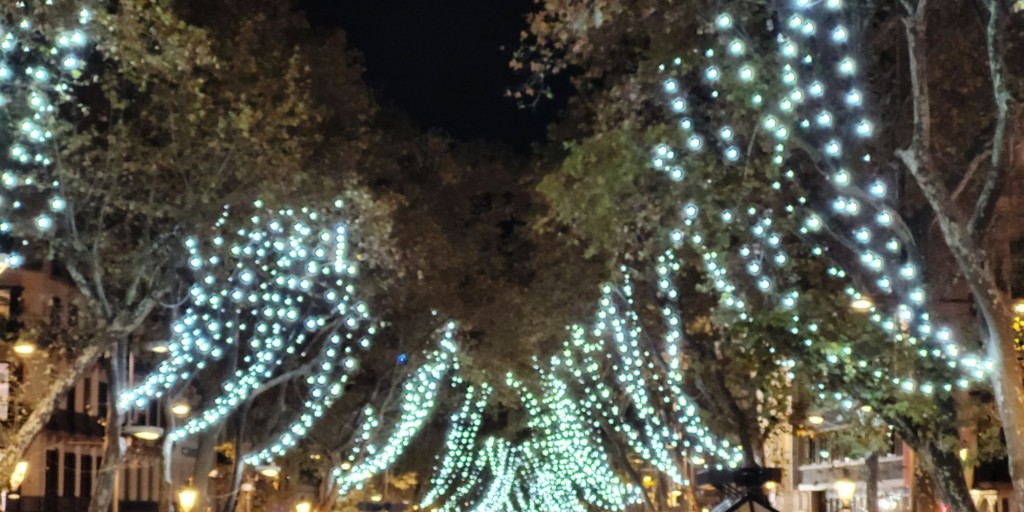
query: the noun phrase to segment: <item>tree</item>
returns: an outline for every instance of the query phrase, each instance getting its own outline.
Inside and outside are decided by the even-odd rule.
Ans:
[[[712,213],[724,212],[733,205],[751,204],[760,208],[764,206],[765,199],[790,193],[783,172],[766,172],[762,185],[773,185],[756,193],[741,189],[717,195],[717,191],[701,186],[703,180],[711,179],[715,187],[730,186],[729,180],[719,179],[722,172],[728,172],[730,160],[737,160],[749,170],[755,155],[773,156],[775,151],[770,144],[780,144],[779,164],[792,165],[799,190],[791,200],[806,196],[811,208],[820,210],[834,206],[831,198],[818,197],[814,192],[842,189],[848,180],[865,188],[851,201],[847,195],[844,205],[867,203],[871,190],[885,192],[867,176],[871,171],[850,169],[853,178],[835,171],[833,163],[816,155],[830,156],[829,151],[841,150],[846,154],[856,154],[864,144],[849,141],[848,134],[837,140],[843,145],[832,147],[829,140],[821,140],[819,134],[809,135],[797,124],[802,120],[798,115],[819,123],[823,120],[831,125],[869,132],[875,127],[856,118],[846,125],[851,105],[826,105],[828,117],[819,117],[819,112],[810,111],[823,103],[793,97],[790,101],[796,114],[792,117],[784,113],[781,118],[775,116],[773,126],[760,124],[769,119],[763,114],[748,114],[742,112],[757,111],[757,99],[763,99],[767,109],[773,110],[791,89],[786,84],[787,74],[773,72],[771,67],[786,65],[784,60],[776,65],[769,51],[772,41],[761,41],[756,34],[764,32],[769,38],[785,37],[787,41],[800,41],[793,49],[798,51],[808,33],[822,34],[821,41],[827,36],[842,44],[876,26],[888,27],[887,23],[898,15],[883,5],[874,10],[856,14],[858,18],[840,32],[827,32],[835,29],[830,19],[822,18],[813,10],[805,12],[800,8],[783,9],[769,26],[763,23],[772,13],[755,4],[748,7],[737,4],[729,16],[711,13],[711,23],[705,23],[693,16],[685,17],[686,9],[697,10],[687,4],[670,9],[654,6],[641,6],[629,9],[617,2],[600,2],[584,5],[549,1],[544,10],[533,19],[532,32],[538,44],[532,48],[540,55],[538,70],[559,70],[574,65],[583,66],[586,72],[578,82],[584,94],[591,94],[591,105],[596,105],[584,119],[591,122],[583,131],[586,143],[608,148],[608,141],[622,132],[629,134],[634,125],[639,135],[628,135],[639,141],[650,133],[664,132],[665,127],[657,125],[650,127],[643,117],[651,112],[650,103],[655,93],[654,83],[662,81],[670,97],[683,97],[685,102],[672,105],[679,111],[693,112],[693,131],[704,138],[683,139],[684,144],[670,154],[681,156],[687,152],[686,144],[691,143],[696,146],[688,149],[706,149],[722,151],[721,157],[711,157],[711,162],[716,160],[718,176],[695,173],[693,165],[706,165],[707,159],[698,163],[689,158],[683,165],[686,169],[686,183],[700,190],[699,194],[691,188],[688,199],[696,206],[692,220],[706,222],[706,206],[709,193],[729,199],[713,206]],[[617,193],[629,187],[609,188],[605,182],[619,183],[623,180],[643,183],[635,163],[615,181],[599,181],[605,174],[617,172],[615,166],[601,167],[599,163],[594,169],[584,168],[581,175],[589,171],[607,170],[587,184],[571,173],[574,167],[567,166],[547,179],[540,189],[554,200],[556,218],[582,229],[582,234],[588,242],[610,254],[643,254],[635,243],[625,243],[606,232],[594,230],[572,213],[585,200],[602,199],[607,208],[599,211],[606,217],[620,220],[605,223],[614,226],[627,225],[628,219],[654,219],[647,231],[664,233],[666,227],[674,224],[656,216],[635,217],[625,206],[637,203],[651,205],[673,204],[671,198],[666,202],[662,192],[654,193],[654,199],[638,200],[630,196],[620,199]],[[841,225],[830,227],[829,235],[838,235],[833,239],[811,239],[810,247],[819,246],[839,268],[838,272],[853,274],[860,287],[882,287],[881,295],[888,293],[882,284],[891,283],[891,278],[884,281],[859,269],[856,259],[862,251],[849,248],[864,244],[858,241],[858,226]],[[956,438],[956,418],[947,417],[938,423],[940,435],[934,439],[930,436],[914,439],[913,433],[920,430],[904,422],[900,430],[917,449],[950,471],[956,464],[952,457],[949,437]],[[944,215],[955,210],[934,205],[922,213],[921,204],[913,200],[913,189],[907,188],[908,199],[893,204],[894,208],[882,208],[888,214],[882,219],[886,225],[917,227],[922,220]],[[903,119],[912,119],[937,131],[946,128],[946,140],[956,141],[955,131],[922,116],[929,109],[919,109],[909,116],[899,109],[891,109],[901,115],[888,115],[873,125],[896,135],[876,144],[874,155],[895,155],[896,145],[890,146],[888,141],[898,140]],[[823,76],[829,65],[842,65],[841,72],[855,62],[841,60],[842,55],[823,50],[813,64],[808,61],[793,64],[791,68],[803,98],[813,97],[813,91],[800,75]],[[867,69],[886,69],[884,59],[898,51],[889,33],[881,29],[882,36],[872,40],[872,44],[885,49],[872,53],[880,58],[878,62],[868,62]],[[948,37],[931,44],[955,46],[959,49],[985,47],[984,38],[971,38],[969,34],[957,33],[955,37]],[[958,485],[957,469],[949,473],[944,470],[940,481],[947,489],[947,499],[959,501],[959,505],[967,506],[964,490],[948,491]],[[927,247],[927,233],[919,230],[905,231],[895,240],[905,248]],[[928,385],[924,389],[933,391],[950,376],[942,377],[944,370],[929,367],[932,363],[920,363],[920,367],[913,372],[919,380],[924,373],[940,379]],[[880,247],[876,254],[881,254],[878,263],[898,268],[907,262],[899,260],[908,256],[907,252],[898,251],[896,256]],[[714,36],[708,43],[698,42],[715,24],[719,33],[730,32],[733,24],[741,26],[750,37],[732,35]],[[672,81],[665,81],[654,72],[658,63],[673,63],[682,66]],[[888,392],[877,394],[869,384],[860,398],[875,406],[885,406],[883,396],[894,396]],[[950,351],[954,354],[970,349],[970,342],[961,342],[960,348],[950,348],[947,340],[933,340],[934,347],[926,350]],[[906,98],[910,89],[901,89],[897,83],[889,90],[871,91],[884,98]],[[677,167],[664,153],[655,156],[654,165],[674,175]],[[687,39],[685,46],[695,47],[700,50],[677,59],[674,53],[679,51],[677,33]],[[778,135],[780,126],[786,128],[785,141],[766,143],[756,130],[765,129],[768,135]],[[911,318],[927,330],[922,333],[910,333],[911,337],[933,337],[935,332],[929,321]],[[1011,50],[1007,47],[991,54],[988,63],[993,69],[1002,70],[1002,52]],[[971,91],[992,95],[992,84],[968,82]],[[571,147],[570,163],[589,156],[584,146]],[[1008,24],[993,22],[988,33],[992,42],[995,33],[1007,34]],[[971,59],[968,49],[943,54],[950,59],[942,63],[947,65],[956,58]],[[837,85],[841,88],[850,87],[847,81],[821,78],[827,90]],[[746,57],[739,63],[723,64],[732,50]],[[730,146],[727,138],[738,135],[751,144],[749,148],[738,144]],[[993,4],[989,21],[999,19],[1006,14]],[[1015,363],[997,373],[1010,374],[1009,382],[1020,383],[1010,370],[1017,368]],[[949,406],[948,398],[932,406],[935,412]],[[864,93],[842,99],[862,104]],[[783,229],[806,238],[798,225]],[[820,173],[833,176],[830,182],[825,183],[814,177]],[[916,279],[916,272],[928,271],[918,266],[905,271]],[[874,232],[876,242],[888,243],[890,238]],[[998,129],[993,132],[999,146],[1006,144]],[[717,225],[714,230],[704,232],[713,241],[721,227]],[[982,325],[995,326],[986,315],[981,315]],[[977,366],[977,359],[965,357],[961,362]],[[721,126],[730,126],[729,137],[718,131]],[[982,195],[982,209],[991,207],[986,196]],[[714,254],[716,248],[730,244],[710,244],[710,254]],[[920,296],[907,287],[902,294],[911,294],[911,298]],[[1001,164],[994,167],[998,175],[1006,174]],[[782,212],[788,204],[774,204],[777,212]],[[824,45],[812,41],[809,46],[813,51]],[[980,287],[975,287],[973,295],[985,297]],[[703,49],[709,45],[715,53],[702,55]],[[637,185],[641,198],[649,187]],[[745,182],[757,177],[748,172],[743,175]],[[917,390],[919,382],[910,381],[906,385]],[[897,306],[895,299],[892,304],[883,306],[878,311]],[[813,218],[813,225],[830,215]],[[590,157],[596,162],[606,162],[610,159]],[[943,112],[965,112],[953,107]],[[1005,81],[1005,71],[998,71],[994,76],[999,75]],[[878,213],[876,200],[869,209]],[[908,220],[904,224],[897,216],[901,213]],[[719,102],[715,91],[721,91],[724,95]],[[914,10],[911,14],[928,13],[924,10]],[[794,211],[804,206],[793,202]],[[969,272],[960,265],[960,270],[965,276]],[[743,86],[744,75],[751,84]],[[765,126],[751,131],[748,126]],[[898,421],[898,417],[888,417],[889,421]],[[692,133],[687,126],[683,126],[684,132]],[[851,166],[862,170],[864,164]],[[764,281],[769,288],[774,284],[770,281]],[[963,182],[965,187],[972,182],[968,179]],[[738,43],[733,47],[729,36]],[[724,116],[723,108],[732,109]],[[934,173],[946,172],[935,167]],[[778,189],[774,188],[776,181],[781,182]],[[938,331],[943,338],[949,333]],[[601,80],[589,81],[595,75]],[[693,234],[691,230],[684,230],[688,236]],[[967,253],[982,254],[972,249]],[[997,290],[992,280],[990,289]],[[754,104],[741,105],[746,100]],[[801,158],[807,164],[800,167]],[[893,169],[882,164],[881,169]],[[941,267],[935,265],[934,269],[937,273]],[[788,48],[782,47],[783,57]],[[876,297],[876,303],[882,302],[880,297]],[[976,58],[973,62],[986,62]],[[1004,300],[1002,308],[1008,310]],[[995,322],[1007,326],[1008,322]],[[840,45],[843,52],[849,49]],[[617,126],[627,126],[624,131]],[[902,295],[904,301],[909,295]]]
[[[14,235],[39,242],[40,253],[58,259],[68,270],[98,328],[89,345],[77,347],[67,375],[55,381],[3,455],[0,476],[4,476],[45,421],[56,399],[104,353],[109,353],[112,400],[122,392],[128,338],[150,319],[160,297],[174,291],[185,254],[181,240],[199,226],[214,222],[225,205],[248,205],[258,194],[269,202],[311,189],[305,165],[316,142],[317,117],[310,112],[309,71],[300,56],[289,46],[267,46],[257,19],[242,25],[232,59],[201,29],[182,21],[168,1],[121,2],[110,10],[92,11],[81,2],[68,0],[40,5],[19,3],[4,6],[4,15],[25,21],[12,41],[30,58],[6,61],[16,79],[7,85],[12,100],[4,104],[6,133],[39,140],[32,147],[46,148],[46,152],[31,153],[22,138],[12,142],[10,156],[18,160],[11,204],[25,205],[13,212]],[[121,458],[118,440],[123,418],[116,409],[108,419],[107,452],[91,510],[108,509],[113,473]],[[36,205],[47,205],[52,212],[38,214]]]

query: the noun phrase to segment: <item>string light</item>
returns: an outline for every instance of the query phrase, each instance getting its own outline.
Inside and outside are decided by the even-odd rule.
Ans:
[[[84,56],[93,46],[88,36],[93,13],[85,6],[74,12],[48,3],[30,6],[19,1],[7,21],[16,21],[0,29],[0,107],[13,128],[7,132],[5,154],[5,169],[0,177],[0,232],[9,233],[17,224],[13,218],[31,219],[32,230],[18,235],[47,238],[57,233],[57,214],[64,213],[66,205],[58,187],[53,166],[53,136],[60,106],[70,99],[72,89],[82,78],[86,60]],[[6,263],[14,267],[20,266],[25,258],[13,252]],[[20,199],[24,193],[43,200],[24,202]],[[26,204],[45,205],[43,211],[30,211]],[[46,20],[46,30],[37,27],[35,19]]]
[[[450,370],[457,367],[455,356],[457,349],[454,340],[457,325],[449,320],[445,326],[438,342],[439,347],[430,354],[426,363],[421,366],[404,385],[399,417],[391,427],[390,434],[381,447],[373,442],[373,432],[381,423],[372,413],[366,414],[357,439],[357,444],[347,459],[349,470],[337,468],[333,472],[339,495],[344,495],[354,488],[360,488],[369,480],[389,468],[405,450],[429,418],[442,387],[441,383]]]
[[[246,459],[251,465],[266,462],[295,445],[342,392],[349,374],[358,367],[356,349],[367,349],[375,329],[367,307],[355,294],[356,265],[348,256],[348,235],[345,225],[330,222],[341,214],[342,202],[336,202],[331,209],[268,210],[257,200],[247,227],[236,230],[228,227],[229,211],[225,211],[206,240],[193,238],[186,241],[189,265],[196,275],[183,316],[172,326],[167,358],[137,386],[121,394],[117,405],[123,409],[139,408],[185,384],[187,380],[233,349],[244,354],[241,367],[225,380],[211,408],[199,411],[168,435],[174,442],[216,425],[250,397],[260,386],[281,372],[285,361],[296,361],[311,353],[311,372],[307,375],[308,394],[296,418],[275,440]]]

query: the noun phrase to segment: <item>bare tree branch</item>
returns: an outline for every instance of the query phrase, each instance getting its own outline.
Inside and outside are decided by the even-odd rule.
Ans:
[[[985,0],[990,14],[985,32],[988,55],[990,76],[996,108],[996,126],[992,142],[992,150],[990,164],[986,174],[984,184],[968,226],[969,234],[976,239],[981,238],[994,216],[995,208],[1005,184],[1008,165],[1008,122],[1010,111],[1011,96],[1006,84],[1005,70],[999,46],[1000,19],[999,13],[1001,9],[999,0]]]

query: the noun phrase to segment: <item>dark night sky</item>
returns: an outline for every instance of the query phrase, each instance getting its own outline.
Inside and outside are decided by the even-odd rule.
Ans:
[[[300,5],[315,26],[340,28],[346,32],[350,43],[363,53],[367,69],[367,80],[385,102],[398,107],[424,128],[438,128],[462,140],[480,139],[505,143],[521,149],[544,138],[544,125],[552,119],[554,106],[548,103],[536,110],[519,110],[513,100],[502,95],[507,88],[513,88],[524,79],[508,68],[511,53],[518,43],[518,33],[526,27],[525,14],[535,7],[533,0],[301,0]]]

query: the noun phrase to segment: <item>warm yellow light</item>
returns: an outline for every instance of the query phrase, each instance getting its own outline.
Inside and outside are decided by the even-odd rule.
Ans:
[[[702,456],[696,455],[692,457],[691,458],[691,463],[695,465],[701,465],[705,464],[705,460]]]
[[[873,302],[869,299],[861,297],[855,300],[850,304],[852,308],[857,311],[867,311],[874,307]]]
[[[162,341],[154,341],[152,342],[144,343],[143,348],[151,352],[159,354],[163,354],[168,352],[168,347],[166,342]]]
[[[959,451],[959,455],[960,459],[964,462],[966,462],[969,456],[969,452],[968,448],[961,448]]]
[[[36,345],[29,341],[23,340],[19,340],[13,345],[13,350],[16,354],[25,356],[33,354],[36,349]]]
[[[275,465],[260,465],[256,467],[257,472],[266,477],[271,478],[277,478],[280,474],[280,467]]]
[[[653,477],[649,475],[645,475],[642,480],[642,485],[646,488],[650,488],[654,486],[655,485],[655,481]]]
[[[822,416],[818,415],[812,415],[807,417],[807,419],[810,424],[815,425],[819,425],[823,424],[825,420]]]
[[[178,493],[179,506],[182,512],[191,512],[195,505],[198,499],[198,492],[194,487],[189,486],[181,489]]]
[[[847,503],[853,499],[856,491],[856,482],[849,479],[845,478],[838,480],[834,483],[834,487],[839,499],[845,503]]]
[[[13,472],[10,477],[10,488],[13,490],[17,490],[25,480],[29,464],[27,460],[19,460],[16,464]]]
[[[778,483],[773,481],[766,481],[764,485],[765,489],[770,490],[776,488],[778,485]]]
[[[375,494],[370,497],[371,502],[381,502],[383,498],[381,494]]]
[[[1013,307],[1014,311],[1019,314],[1024,314],[1024,301],[1020,301],[1016,303],[1015,303]]]
[[[171,411],[175,416],[180,417],[185,417],[190,413],[191,409],[189,404],[185,402],[178,402],[171,407]]]
[[[304,501],[297,503],[295,507],[296,512],[312,512],[312,504],[309,500],[304,500]]]
[[[155,441],[163,437],[164,429],[160,427],[148,425],[136,425],[125,427],[124,432],[126,434],[145,441]]]
[[[351,469],[351,463],[347,462],[343,462],[340,466],[340,467],[343,471],[347,471]]]

